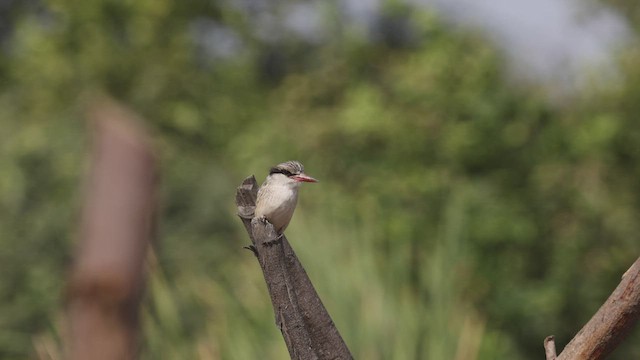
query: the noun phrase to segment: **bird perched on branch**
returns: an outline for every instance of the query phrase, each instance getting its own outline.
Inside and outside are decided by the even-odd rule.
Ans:
[[[305,174],[303,165],[297,161],[289,161],[279,164],[271,168],[270,172],[265,181],[259,189],[256,202],[255,217],[264,217],[273,225],[277,233],[281,235],[288,225],[292,217],[297,204],[298,190],[299,186],[304,182],[308,182],[315,183],[317,180]]]

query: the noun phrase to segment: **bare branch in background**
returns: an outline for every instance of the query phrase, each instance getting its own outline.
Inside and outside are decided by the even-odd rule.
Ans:
[[[145,130],[141,126],[135,114],[113,102],[103,99],[92,107],[89,114],[93,127],[92,163],[88,177],[81,223],[80,241],[68,286],[67,302],[69,322],[68,357],[73,360],[96,359],[134,359],[138,352],[138,308],[144,284],[143,268],[145,258],[153,231],[157,178],[155,157]]]
[[[593,317],[577,334],[568,344],[557,358],[559,360],[582,359],[588,359],[592,360],[603,359],[608,355],[621,343],[631,330],[640,316],[640,257],[623,276],[622,281]]]

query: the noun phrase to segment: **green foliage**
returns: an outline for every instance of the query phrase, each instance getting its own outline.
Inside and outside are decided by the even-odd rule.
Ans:
[[[0,326],[0,358],[26,358],[44,335],[56,340],[62,336],[60,317],[65,274],[73,254],[87,138],[82,107],[93,92],[107,92],[129,104],[149,121],[162,162],[162,202],[159,237],[143,314],[144,358],[279,359],[287,357],[258,267],[250,253],[241,249],[248,241],[232,203],[235,188],[245,176],[255,173],[260,181],[271,164],[290,159],[300,159],[321,184],[302,188],[301,205],[287,233],[331,314],[357,359],[536,359],[541,357],[543,337],[554,333],[561,348],[602,303],[638,254],[640,199],[637,191],[640,133],[640,73],[637,68],[638,54],[631,51],[619,60],[625,82],[617,87],[589,89],[560,105],[549,105],[545,93],[505,81],[502,59],[488,43],[469,34],[448,31],[432,14],[413,13],[399,6],[390,12],[410,22],[416,42],[365,41],[352,30],[319,45],[288,38],[271,43],[256,35],[246,14],[227,3],[152,1],[51,1],[18,16],[6,51],[0,57],[0,145]],[[193,36],[193,22],[205,18],[233,29],[244,47],[233,59],[204,58]],[[612,359],[640,358],[637,331]],[[336,10],[326,6],[327,23],[337,24]]]

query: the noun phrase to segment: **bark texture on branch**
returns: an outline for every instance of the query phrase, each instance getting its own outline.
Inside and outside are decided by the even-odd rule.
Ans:
[[[350,352],[321,301],[310,280],[285,236],[279,238],[272,225],[268,222],[254,217],[255,203],[258,187],[255,177],[250,176],[237,188],[236,201],[239,216],[242,220],[253,244],[251,248],[255,253],[263,273],[272,302],[277,325],[281,331],[290,355],[292,359],[353,359]]]
[[[629,333],[640,316],[640,257],[624,275],[622,281],[596,313],[568,344],[557,358],[559,360],[582,359],[589,359],[594,360],[603,359],[617,347]]]
[[[67,291],[67,307],[69,326],[67,350],[69,359],[131,359],[137,357],[138,345],[138,307],[144,283],[143,269],[144,261],[152,234],[155,202],[156,172],[156,161],[145,131],[137,123],[136,116],[119,105],[107,100],[103,100],[91,109],[90,118],[94,126],[91,166],[86,185],[79,244]]]

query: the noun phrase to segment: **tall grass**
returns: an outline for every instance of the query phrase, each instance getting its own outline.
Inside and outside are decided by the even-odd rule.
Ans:
[[[342,196],[336,191],[323,192],[323,198],[312,206],[304,204],[298,211],[288,232],[288,236],[338,328],[357,359],[447,359],[464,360],[510,358],[500,334],[486,333],[485,321],[474,307],[473,299],[465,296],[473,268],[465,235],[466,211],[470,196],[463,186],[451,192],[438,227],[430,239],[388,238],[383,226],[391,217],[402,216],[372,204],[365,207],[341,203]],[[185,263],[185,270],[170,279],[164,275],[161,264],[152,257],[147,293],[142,312],[143,344],[142,359],[287,359],[288,353],[274,321],[273,312],[259,266],[250,252],[237,251],[209,273],[196,272]],[[38,337],[41,348],[59,336]]]

